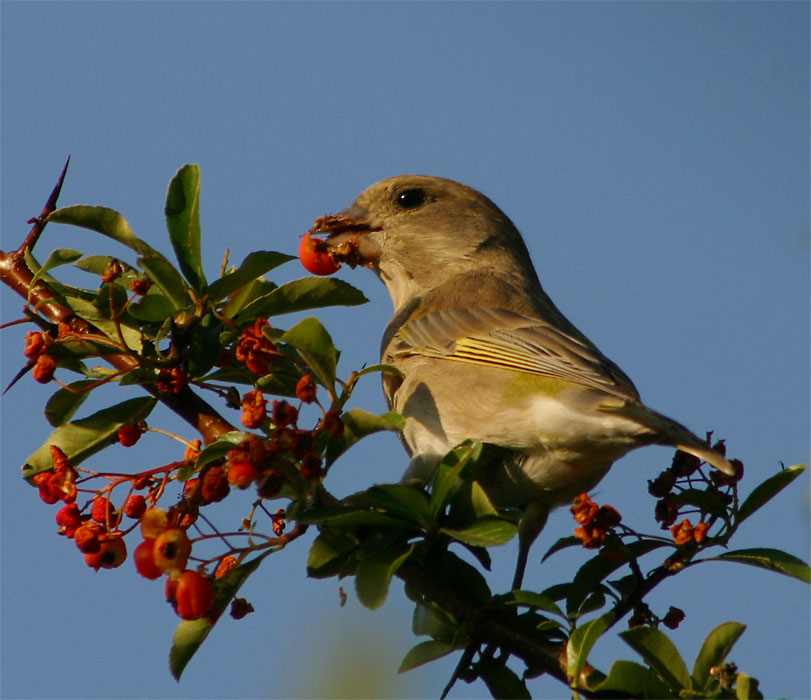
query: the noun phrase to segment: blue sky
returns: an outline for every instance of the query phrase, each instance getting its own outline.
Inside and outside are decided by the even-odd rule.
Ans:
[[[809,4],[805,3],[2,3],[2,249],[16,247],[47,196],[68,153],[73,159],[60,203],[105,204],[125,213],[137,235],[167,251],[162,205],[168,180],[182,163],[199,162],[203,172],[202,215],[208,277],[216,276],[225,247],[236,261],[255,248],[294,252],[299,238],[317,216],[346,207],[367,184],[406,171],[440,175],[474,185],[501,206],[525,235],[543,285],[565,314],[632,377],[647,403],[698,431],[713,430],[746,465],[745,492],[784,464],[807,462],[809,452]],[[395,676],[400,659],[413,644],[409,605],[397,584],[382,611],[365,612],[351,593],[345,608],[338,607],[338,582],[305,579],[306,542],[269,560],[243,589],[258,611],[240,622],[222,621],[177,685],[166,670],[166,655],[175,620],[160,591],[128,568],[94,574],[55,531],[52,511],[18,477],[17,468],[50,432],[40,410],[51,389],[23,381],[0,402],[2,465],[2,697],[165,698],[372,696],[427,697],[438,695],[456,659]],[[653,603],[683,607],[689,616],[673,636],[691,662],[709,628],[731,618],[750,625],[732,655],[740,668],[760,679],[767,696],[809,697],[809,596],[802,583],[730,564],[707,564],[663,587]],[[340,349],[342,374],[377,360],[379,337],[391,311],[385,288],[367,271],[338,273],[364,290],[371,304],[320,313]],[[809,559],[807,476],[740,531],[738,547],[777,546]],[[649,523],[653,504],[644,484],[669,462],[670,450],[648,447],[620,461],[597,490],[597,500],[615,505],[629,522]],[[398,478],[407,460],[393,436],[377,436],[346,457],[331,475],[337,495]],[[540,553],[573,526],[566,512],[555,513],[535,550],[526,583],[539,589],[572,575],[584,555],[559,556],[539,568]],[[39,256],[56,247],[122,254],[112,243],[67,227],[49,226]],[[141,449],[103,453],[123,470],[156,465],[176,448],[150,436]],[[22,363],[20,330],[2,332],[1,379],[6,386]],[[507,588],[515,552],[512,545],[494,553],[493,586]],[[357,392],[355,405],[375,411],[385,407],[374,379]],[[634,653],[609,640],[593,652],[598,666]],[[561,686],[541,678],[529,686],[538,697],[563,697]],[[3,289],[2,321],[18,317],[22,302]],[[303,276],[294,262],[277,271],[276,282]],[[451,697],[484,696],[485,688],[461,686]],[[159,426],[185,432],[170,416]]]

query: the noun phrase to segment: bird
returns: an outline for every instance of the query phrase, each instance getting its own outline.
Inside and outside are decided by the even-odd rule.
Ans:
[[[444,455],[467,439],[502,447],[504,456],[488,473],[481,484],[496,507],[519,509],[519,552],[512,588],[521,588],[531,546],[545,525],[550,510],[597,486],[614,462],[632,449],[653,444],[674,446],[731,475],[735,472],[729,461],[683,425],[645,406],[631,379],[567,319],[544,291],[522,236],[507,215],[485,195],[459,182],[434,176],[404,175],[382,180],[366,188],[346,210],[317,219],[310,233],[324,236],[322,244],[336,261],[373,269],[387,289],[395,309],[381,340],[381,362],[396,367],[401,374],[384,373],[383,389],[390,408],[405,417],[401,438],[411,459],[403,477],[405,483],[428,483]]]

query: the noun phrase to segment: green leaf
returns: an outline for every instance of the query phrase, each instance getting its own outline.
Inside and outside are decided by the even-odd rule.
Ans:
[[[436,471],[429,501],[432,519],[435,519],[445,505],[447,499],[463,470],[471,460],[475,461],[482,455],[482,443],[464,443],[447,453],[442,459]]]
[[[729,653],[746,628],[745,624],[729,621],[718,626],[709,633],[703,643],[700,651],[696,658],[693,669],[692,678],[696,689],[706,689],[711,679],[710,668],[723,663]]]
[[[504,598],[505,604],[523,605],[533,609],[539,609],[556,615],[562,618],[566,616],[552,599],[544,595],[530,591],[520,590],[514,590]]]
[[[640,654],[648,665],[662,677],[671,690],[677,693],[683,689],[691,689],[691,680],[686,666],[678,650],[669,637],[659,630],[641,625],[619,633],[620,637],[635,651]]]
[[[149,322],[162,322],[172,316],[176,310],[175,306],[171,300],[161,292],[157,290],[153,292],[152,288],[147,294],[132,301],[126,309],[137,320]]]
[[[796,557],[781,550],[768,548],[754,548],[729,551],[715,557],[709,557],[703,561],[721,560],[728,561],[733,561],[781,573],[798,579],[807,583],[811,583],[811,570],[805,562]]]
[[[398,669],[398,673],[402,673],[447,655],[455,650],[454,645],[446,642],[432,640],[419,643],[411,649],[407,653]]]
[[[338,505],[303,510],[296,515],[295,520],[302,524],[326,524],[332,526],[350,527],[371,526],[383,528],[408,529],[414,529],[413,524],[401,518],[395,517],[379,511],[360,508],[355,508]]]
[[[530,699],[531,697],[524,681],[517,676],[513,671],[501,662],[490,660],[489,662],[481,664],[478,668],[480,674],[492,696],[495,700],[512,698],[521,699]]]
[[[182,273],[193,289],[200,291],[205,287],[206,283],[201,261],[200,239],[201,235],[199,215],[200,173],[198,164],[186,164],[179,169],[169,183],[165,207],[165,213],[170,239]]]
[[[462,542],[470,545],[487,547],[501,545],[511,540],[517,532],[517,525],[513,522],[497,516],[482,516],[474,521],[471,525],[463,529],[441,528],[441,531]]]
[[[759,689],[759,681],[744,673],[739,673],[736,677],[735,684],[736,700],[763,700],[764,696]]]
[[[805,471],[806,466],[800,464],[781,470],[757,486],[741,505],[738,514],[738,522],[742,522],[775,496]]]
[[[417,602],[415,606],[412,618],[412,631],[414,635],[419,636],[427,635],[438,641],[452,643],[457,635],[458,627],[448,616],[445,612],[436,606]]]
[[[130,248],[140,255],[160,255],[156,250],[134,235],[127,221],[119,212],[106,207],[86,205],[74,205],[55,210],[45,220],[49,222],[69,224],[92,230],[109,237]]]
[[[542,558],[542,563],[555,553],[564,549],[581,545],[581,540],[573,536],[567,537],[559,538],[547,551]]]
[[[572,615],[578,612],[584,600],[592,593],[602,590],[601,582],[615,570],[625,565],[625,561],[616,562],[598,554],[581,566],[572,581],[572,587],[567,598],[567,612]],[[670,546],[670,544],[659,540],[648,539],[635,541],[627,544],[625,548],[629,556],[637,558],[658,548]]]
[[[306,277],[280,286],[266,295],[255,300],[243,308],[240,314],[240,318],[264,317],[331,306],[350,306],[365,303],[369,301],[362,292],[345,281],[336,278]]]
[[[295,258],[289,255],[272,251],[257,251],[249,254],[237,269],[225,275],[208,286],[205,292],[215,302],[225,298],[230,294],[274,268]]]
[[[74,466],[106,447],[117,442],[117,431],[122,425],[135,423],[146,418],[158,401],[151,397],[137,397],[101,410],[87,417],[62,425],[53,432],[39,449],[29,457],[24,468],[23,478],[29,478],[40,472],[50,470],[53,464],[49,445],[55,445],[63,451]]]
[[[375,414],[359,409],[351,409],[341,415],[344,426],[344,434],[342,438],[333,440],[329,443],[326,454],[328,466],[335,462],[337,458],[341,455],[360,439],[370,434],[381,431],[401,431],[405,423],[404,418],[399,413],[391,412],[380,415]],[[264,378],[259,383],[260,388],[264,389]]]
[[[265,557],[272,552],[267,552],[250,561],[233,567],[224,578],[214,582],[215,601],[207,617],[194,620],[180,622],[174,634],[169,656],[169,663],[171,672],[174,678],[178,681],[189,661],[208,635],[214,625],[247,578],[254,572]]]
[[[337,575],[343,572],[348,562],[358,548],[358,542],[356,538],[348,534],[344,529],[324,527],[310,548],[307,561],[307,576],[314,578],[325,578]]]
[[[83,254],[78,251],[70,249],[56,249],[51,252],[45,263],[34,275],[28,286],[31,290],[35,283],[50,270],[61,265],[69,264],[81,258]]]
[[[195,378],[201,377],[213,367],[219,358],[221,349],[219,339],[223,324],[212,313],[208,312],[194,325],[188,345],[189,369],[190,377]]]
[[[374,610],[382,606],[387,596],[392,576],[413,551],[414,545],[408,546],[390,546],[383,550],[359,560],[355,578],[355,584],[356,592],[360,601],[365,607]]]
[[[626,660],[618,660],[612,665],[607,677],[598,685],[593,690],[598,693],[610,691],[618,696],[633,698],[649,698],[653,700],[679,697],[671,691],[655,672],[648,668],[634,662]]]
[[[70,420],[78,409],[90,394],[89,387],[98,383],[95,379],[76,381],[60,389],[51,396],[46,404],[44,411],[45,416],[51,426],[57,427]]]
[[[336,367],[338,358],[338,353],[328,333],[320,321],[313,317],[308,317],[283,334],[280,339],[295,348],[323,386],[327,389],[331,396],[334,396],[334,388]]]
[[[117,327],[115,322],[109,319],[106,311],[99,308],[93,303],[74,297],[67,297],[65,301],[70,308],[79,316],[93,325],[114,342],[120,342],[119,335],[119,329],[128,348],[139,354],[142,350],[142,341],[140,332],[134,328],[121,323]],[[113,353],[115,349],[109,348],[108,352]]]
[[[222,435],[214,442],[206,446],[199,454],[194,464],[198,469],[207,464],[225,457],[228,451],[232,449],[253,434],[247,432],[238,430],[234,430]]]
[[[365,491],[351,495],[345,500],[351,504],[376,509],[427,529],[431,522],[426,493],[417,487],[401,484],[393,485],[380,485],[371,487]]]
[[[189,305],[190,301],[185,284],[182,278],[173,265],[161,255],[143,256],[137,260],[138,265],[144,270],[150,279],[171,302],[176,310],[182,309]]]
[[[588,659],[588,655],[596,642],[614,621],[615,617],[614,612],[609,612],[577,627],[571,635],[566,645],[567,675],[577,681]]]

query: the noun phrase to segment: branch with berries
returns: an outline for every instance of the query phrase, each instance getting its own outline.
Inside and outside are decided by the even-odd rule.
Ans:
[[[43,409],[54,430],[26,461],[21,474],[55,510],[56,529],[95,571],[118,568],[130,558],[141,577],[164,581],[163,593],[181,620],[173,641],[170,670],[178,677],[224,611],[239,619],[253,610],[238,590],[268,556],[284,549],[311,527],[319,530],[308,555],[307,575],[317,578],[353,576],[360,603],[374,610],[385,602],[392,580],[399,577],[415,606],[414,632],[429,637],[410,650],[400,669],[407,670],[454,652],[461,658],[448,685],[482,678],[494,696],[528,697],[528,680],[544,672],[585,697],[759,697],[756,681],[726,661],[744,625],[729,622],[710,632],[691,675],[662,628],[675,629],[686,614],[675,605],[655,612],[645,598],[668,579],[700,564],[726,561],[763,568],[809,582],[809,566],[792,555],[773,548],[730,550],[737,528],[802,474],[802,465],[781,470],[740,498],[741,463],[732,477],[707,469],[695,458],[677,451],[672,464],[648,484],[659,533],[645,533],[625,523],[618,510],[581,494],[573,501],[574,533],[551,546],[544,560],[571,546],[594,552],[572,579],[539,591],[492,592],[484,574],[490,567],[489,549],[515,537],[519,512],[495,508],[476,476],[501,454],[495,446],[464,443],[446,456],[428,486],[376,485],[340,500],[326,489],[334,466],[361,438],[378,431],[403,429],[403,417],[391,412],[380,415],[349,407],[356,384],[368,375],[398,371],[380,364],[338,378],[338,353],[324,325],[312,316],[285,330],[273,323],[276,315],[365,302],[359,290],[337,279],[307,277],[277,286],[264,276],[294,257],[274,251],[254,251],[237,267],[224,262],[219,278],[209,283],[203,271],[199,214],[200,174],[196,165],[184,165],[170,181],[165,210],[174,263],[135,235],[121,213],[97,205],[55,206],[68,165],[19,249],[0,253],[0,280],[25,299],[21,317],[3,327],[34,326],[23,338],[22,365],[11,385],[26,379],[57,387]],[[34,254],[46,227],[53,224],[81,226],[119,242],[136,261],[57,248],[41,263]],[[177,442],[177,453],[169,463],[116,472],[94,466],[96,455],[107,449],[136,449],[144,436]],[[589,653],[598,638],[623,621],[628,628],[619,634],[646,664],[620,660],[605,674],[588,664]],[[320,275],[333,263],[307,234],[298,251],[307,269]],[[250,498],[240,522],[222,524],[216,504],[248,494]],[[99,398],[101,387],[136,387],[140,395],[109,405]],[[191,434],[179,435],[160,427],[160,405],[182,418]],[[79,287],[57,278],[58,269],[68,264],[89,275],[93,282]],[[95,412],[75,418],[90,395],[101,405]]]

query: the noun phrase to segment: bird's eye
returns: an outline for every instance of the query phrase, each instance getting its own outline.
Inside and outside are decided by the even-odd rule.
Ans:
[[[396,197],[396,203],[399,208],[407,210],[414,209],[422,205],[426,200],[426,194],[424,190],[420,188],[412,188],[400,192]]]

